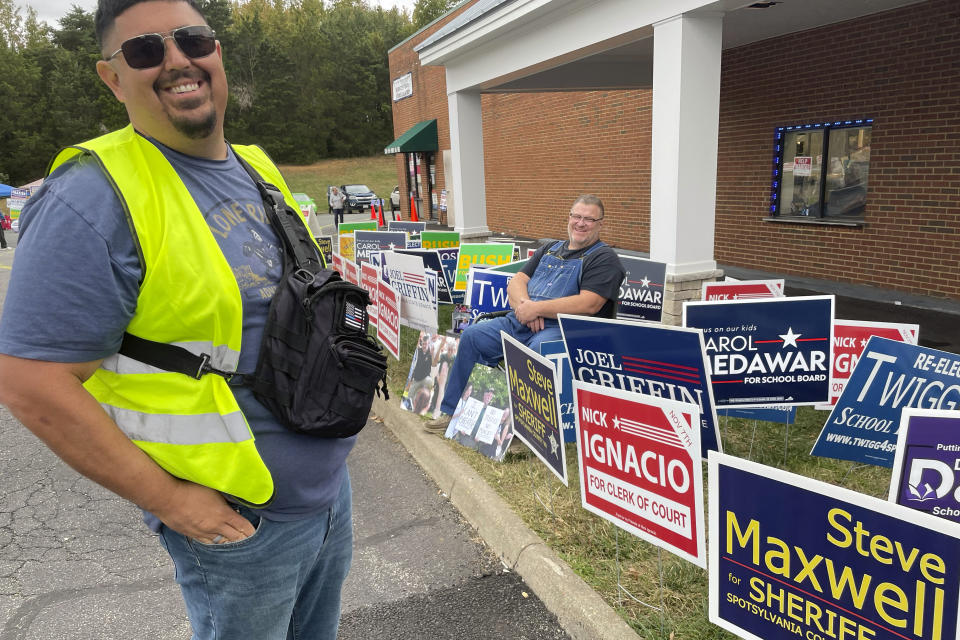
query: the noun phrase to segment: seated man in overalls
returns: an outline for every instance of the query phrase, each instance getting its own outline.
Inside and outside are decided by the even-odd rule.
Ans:
[[[511,312],[501,317],[471,325],[462,332],[456,357],[451,369],[440,408],[443,415],[427,424],[427,431],[443,434],[476,362],[492,366],[502,358],[501,331],[505,332],[538,353],[542,342],[563,339],[556,316],[561,313],[615,318],[619,288],[625,276],[625,270],[615,252],[599,239],[604,211],[601,199],[592,195],[583,195],[576,199],[568,216],[568,240],[545,245],[534,254],[521,271],[512,278],[507,288]]]

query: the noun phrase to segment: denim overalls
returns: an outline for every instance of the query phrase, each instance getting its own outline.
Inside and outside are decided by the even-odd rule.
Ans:
[[[453,414],[475,363],[480,363],[494,367],[502,358],[502,346],[500,334],[502,330],[538,353],[541,342],[560,340],[562,336],[557,319],[545,318],[544,329],[535,333],[519,322],[512,311],[507,315],[472,325],[465,330],[460,338],[457,355],[448,378],[441,407],[442,412],[449,415]],[[554,255],[564,244],[559,240],[544,253],[527,287],[530,300],[537,301],[579,294],[583,258],[606,245],[599,240],[578,258],[565,260]]]

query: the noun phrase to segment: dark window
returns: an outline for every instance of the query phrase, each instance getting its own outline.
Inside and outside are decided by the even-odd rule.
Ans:
[[[862,220],[867,196],[872,119],[833,122],[777,128],[775,136],[775,152],[771,202],[772,216],[783,218],[820,218]]]

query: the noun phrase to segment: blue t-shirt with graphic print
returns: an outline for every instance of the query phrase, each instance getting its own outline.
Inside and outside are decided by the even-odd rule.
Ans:
[[[0,324],[0,352],[24,358],[62,362],[87,362],[117,353],[124,332],[134,314],[142,273],[134,240],[119,199],[97,164],[85,155],[57,169],[32,198],[23,212],[16,256]],[[243,300],[243,330],[238,372],[251,373],[255,368],[270,302],[283,270],[283,256],[278,239],[268,221],[259,191],[234,155],[220,162],[183,155],[153,141],[184,181],[237,278]],[[308,517],[330,506],[337,497],[345,469],[345,461],[356,439],[321,439],[295,433],[282,426],[248,389],[233,387],[235,396],[253,431],[259,453],[273,476],[276,492],[274,500],[261,514],[271,520],[291,520]],[[146,523],[156,531],[160,523],[148,514]]]

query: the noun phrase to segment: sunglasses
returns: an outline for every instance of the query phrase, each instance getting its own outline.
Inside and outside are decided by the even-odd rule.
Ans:
[[[216,34],[209,26],[203,25],[182,27],[173,30],[166,35],[158,33],[143,34],[124,41],[119,49],[112,53],[106,60],[111,60],[122,52],[127,65],[134,69],[145,69],[158,66],[163,62],[165,55],[165,40],[172,38],[184,55],[192,59],[205,57],[213,53],[216,48]]]

